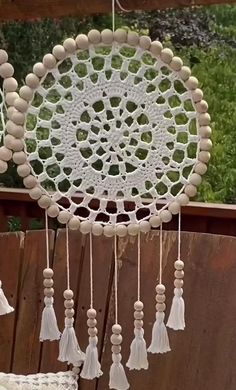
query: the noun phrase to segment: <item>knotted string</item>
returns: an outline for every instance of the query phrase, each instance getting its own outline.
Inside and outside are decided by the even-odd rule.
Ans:
[[[92,232],[90,232],[90,238],[89,236],[90,242],[89,240],[90,254],[90,308],[93,308],[93,276],[93,254],[92,237]]]
[[[66,261],[67,277],[67,288],[69,291],[70,287],[70,266],[69,261],[70,263],[69,252],[69,233],[68,224],[66,224]]]
[[[115,272],[114,278],[115,290],[115,324],[118,324],[118,265],[117,248],[117,237],[115,233],[114,238],[114,250],[115,264],[115,268],[114,272]]]
[[[49,240],[48,223],[48,215],[46,209],[45,212],[45,228],[46,244],[46,267],[49,268],[50,268],[49,253]]]
[[[159,270],[159,283],[162,284],[162,278],[163,266],[162,262],[163,264],[163,236],[162,223],[160,226],[160,256],[158,257],[160,257],[159,261],[160,259]]]
[[[181,252],[181,210],[179,211],[178,220],[178,255],[177,259],[180,260]]]

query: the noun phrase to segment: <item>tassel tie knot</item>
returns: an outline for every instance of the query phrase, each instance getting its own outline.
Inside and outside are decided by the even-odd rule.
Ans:
[[[175,288],[174,291],[175,296],[178,298],[182,297],[183,293],[183,289],[181,288]]]
[[[65,327],[68,328],[72,328],[74,324],[74,318],[70,318],[66,317],[65,320]]]
[[[49,308],[53,306],[54,302],[54,298],[52,297],[45,297],[44,300],[45,307]]]

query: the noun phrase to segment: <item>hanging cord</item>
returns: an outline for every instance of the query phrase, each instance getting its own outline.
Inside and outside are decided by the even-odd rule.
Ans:
[[[178,255],[177,259],[180,260],[181,250],[181,210],[179,211],[178,220]]]
[[[69,259],[70,261],[69,256],[69,231],[67,223],[66,225],[66,259],[67,275],[67,288],[69,291],[70,287],[70,274]]]
[[[92,310],[93,306],[93,274],[93,253],[92,236],[92,232],[90,232],[90,240],[89,244],[90,250],[90,307]]]
[[[117,248],[117,237],[115,233],[114,238],[114,248],[115,266],[115,276],[114,274],[115,282],[115,324],[118,324],[118,265]]]
[[[119,0],[112,0],[112,29],[113,33],[115,30],[115,5],[117,5],[120,9],[121,11],[126,12],[131,12],[131,10],[128,10],[126,9],[121,5]]]
[[[160,260],[159,277],[159,283],[162,284],[162,269],[163,253],[163,236],[162,223],[160,226]]]
[[[45,212],[45,227],[46,243],[46,267],[49,268],[50,268],[49,253],[49,240],[48,223],[48,215],[46,209]]]
[[[136,300],[140,301],[141,293],[141,254],[140,237],[140,232],[139,230],[138,237],[138,292],[137,296],[138,294],[138,299]]]

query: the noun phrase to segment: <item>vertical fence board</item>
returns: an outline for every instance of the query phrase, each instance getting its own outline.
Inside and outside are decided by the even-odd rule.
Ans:
[[[14,307],[14,312],[10,314],[0,317],[0,363],[1,371],[8,372],[11,370],[11,366],[12,352],[14,340],[14,333],[17,313],[18,299],[18,287],[21,262],[21,257],[24,237],[24,233],[21,232],[17,233],[4,233],[0,234],[0,252],[1,256],[0,265],[0,278],[2,281],[4,292],[8,300],[10,305]]]

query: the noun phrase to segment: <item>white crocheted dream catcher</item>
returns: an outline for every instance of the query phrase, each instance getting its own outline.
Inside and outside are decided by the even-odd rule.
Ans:
[[[134,304],[134,335],[127,367],[139,370],[148,368],[147,351],[143,327],[143,305],[140,294],[140,235],[160,226],[160,263],[159,282],[156,288],[156,320],[153,327],[152,340],[148,351],[152,353],[163,353],[170,350],[167,330],[164,322],[165,302],[165,288],[162,282],[162,224],[170,221],[173,214],[179,214],[179,235],[178,256],[175,266],[174,297],[167,325],[176,330],[185,328],[183,290],[184,263],[180,258],[180,209],[195,195],[202,176],[206,171],[211,146],[208,107],[198,86],[198,82],[179,57],[175,57],[170,49],[164,48],[159,41],[151,42],[150,38],[119,29],[113,32],[107,29],[101,32],[93,30],[86,35],[80,34],[74,39],[66,39],[63,44],[55,46],[52,53],[44,56],[42,63],[37,63],[26,77],[26,85],[21,88],[10,115],[5,140],[5,147],[13,151],[13,159],[18,165],[17,170],[30,194],[45,211],[46,218],[55,216],[60,223],[66,224],[67,250],[67,288],[64,293],[65,303],[65,327],[60,340],[59,359],[78,367],[83,363],[81,374],[83,378],[92,379],[102,375],[97,348],[96,312],[93,306],[93,271],[92,236],[104,234],[114,238],[115,270],[115,322],[112,328],[112,364],[110,372],[110,389],[126,390],[129,386],[121,359],[122,330],[118,320],[118,281],[117,238],[129,234],[138,237],[138,289],[137,300]],[[68,229],[77,229],[90,236],[90,282],[91,304],[88,312],[89,344],[85,354],[80,350],[73,325],[74,310],[73,293],[70,288]],[[45,302],[41,330],[41,340],[55,340],[60,338],[53,306],[53,273],[47,257],[47,267],[44,271]]]

